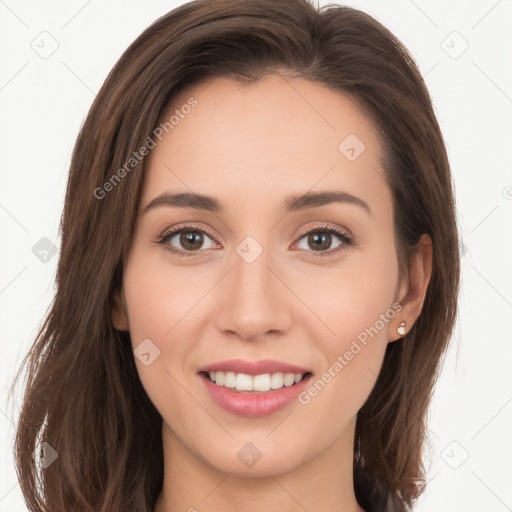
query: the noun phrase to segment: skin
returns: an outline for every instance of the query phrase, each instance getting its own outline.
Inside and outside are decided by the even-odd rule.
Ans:
[[[375,128],[347,96],[307,80],[274,75],[244,88],[226,79],[214,78],[179,93],[163,118],[193,97],[199,102],[149,153],[142,196],[121,290],[112,316],[116,329],[129,330],[134,349],[147,337],[160,349],[160,355],[148,367],[135,358],[141,382],[161,416],[165,466],[164,484],[154,511],[236,511],[361,511],[353,493],[353,447],[356,416],[376,382],[387,344],[401,338],[395,329],[405,319],[407,332],[420,314],[431,272],[432,245],[426,234],[410,264],[410,281],[399,281],[397,256],[394,242],[392,198],[379,161],[382,149]],[[250,360],[277,359],[311,369],[315,381],[348,349],[356,336],[400,300],[404,306],[306,406],[296,401],[274,414],[251,419],[226,412],[210,399],[197,372],[201,365],[239,357]],[[293,194],[341,189],[366,201],[372,215],[356,204],[336,203],[284,214],[283,201]],[[223,205],[223,214],[161,205],[143,213],[144,207],[162,192],[196,192],[216,197]],[[192,257],[182,259],[155,242],[168,228],[189,222],[210,233],[188,250]],[[302,232],[317,229],[325,223],[352,235],[358,242],[324,258]],[[348,134],[356,134],[367,148],[352,162],[337,148]],[[260,256],[250,265],[235,250],[250,235],[264,248]],[[263,455],[253,467],[245,467],[236,454],[247,442],[253,443]],[[334,234],[322,247],[324,253],[344,243]],[[179,236],[166,243],[184,251]]]

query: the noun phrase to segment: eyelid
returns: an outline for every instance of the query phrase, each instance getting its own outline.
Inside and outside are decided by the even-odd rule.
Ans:
[[[313,225],[315,226],[307,225],[301,229],[298,234],[299,238],[311,232],[322,231],[322,230],[336,232],[344,236],[349,239],[354,239],[353,235],[346,229],[324,221],[321,225]]]
[[[211,233],[208,229],[195,224],[186,224],[181,225],[181,224],[176,225],[171,228],[167,228],[158,238],[160,239],[164,239],[177,234],[182,231],[186,231],[187,230],[200,232],[205,234],[209,236],[213,240],[217,243],[216,236]]]

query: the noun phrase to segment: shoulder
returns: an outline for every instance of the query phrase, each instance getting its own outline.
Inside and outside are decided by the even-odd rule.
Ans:
[[[388,496],[386,506],[382,512],[410,512],[413,510],[409,506],[402,501],[397,495],[393,493],[389,493]]]
[[[382,486],[386,489],[381,493],[377,492],[374,479],[364,471],[359,469],[355,471],[355,477],[354,484],[356,497],[361,507],[367,512],[412,512],[412,510],[400,497],[397,493],[391,491],[388,486]]]

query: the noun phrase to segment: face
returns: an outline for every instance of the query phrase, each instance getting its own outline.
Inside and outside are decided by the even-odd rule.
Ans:
[[[396,330],[405,313],[397,304],[406,292],[400,282],[394,237],[392,197],[380,164],[381,148],[375,129],[348,97],[315,83],[273,75],[244,88],[228,80],[217,78],[180,92],[164,117],[167,121],[176,109],[182,115],[148,154],[142,195],[131,248],[125,266],[121,309],[114,314],[116,328],[129,330],[140,378],[175,446],[211,468],[240,475],[279,474],[311,460],[338,441],[351,445],[356,416],[376,382],[387,343],[400,338]],[[207,196],[215,201],[173,200],[163,194],[195,194]],[[257,465],[241,464],[242,456],[263,454]],[[242,366],[239,359],[249,363],[272,359],[275,365]],[[201,371],[217,368],[212,377],[226,384],[212,383]],[[332,194],[302,201],[293,198],[321,193]],[[198,102],[193,108],[182,108],[192,97]],[[243,390],[248,381],[262,391]],[[294,384],[282,376],[292,372]],[[295,373],[306,375],[295,384]]]

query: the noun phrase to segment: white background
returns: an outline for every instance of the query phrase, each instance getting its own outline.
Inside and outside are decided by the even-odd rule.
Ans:
[[[512,122],[512,0],[451,1],[441,0],[366,0],[347,4],[370,13],[399,37],[414,56],[427,83],[448,148],[455,183],[461,239],[464,246],[459,321],[432,403],[430,425],[431,449],[427,454],[429,484],[416,509],[420,512],[464,511],[512,512],[512,443],[510,439],[512,413],[511,344],[510,321],[512,317]],[[19,396],[7,403],[7,392],[16,368],[33,341],[51,300],[58,253],[44,264],[33,254],[32,247],[45,236],[60,248],[60,234],[58,230],[71,152],[81,124],[106,75],[129,44],[157,18],[183,2],[156,0],[151,2],[110,0],[31,1],[0,0],[0,166],[1,172],[0,205],[1,240],[0,263],[0,296],[1,334],[0,383],[3,396],[0,405],[0,512],[26,511],[13,467],[12,446]],[[44,59],[33,48],[44,45],[47,51],[58,44],[56,52]]]

